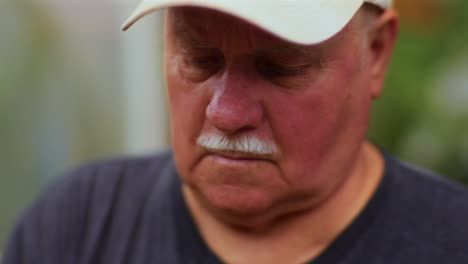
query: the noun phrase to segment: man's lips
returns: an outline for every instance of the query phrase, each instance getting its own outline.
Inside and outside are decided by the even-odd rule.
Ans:
[[[271,161],[270,157],[264,155],[260,155],[252,153],[237,152],[227,151],[209,151],[206,155],[214,158],[221,159],[222,159],[230,161],[247,162],[264,161]]]

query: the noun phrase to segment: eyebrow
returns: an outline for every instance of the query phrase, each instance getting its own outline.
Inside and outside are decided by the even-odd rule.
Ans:
[[[208,48],[209,46],[201,42],[194,32],[194,30],[192,30],[188,27],[186,22],[184,18],[180,16],[175,16],[174,21],[173,29],[176,36],[177,41],[181,41],[180,40],[184,41],[188,43],[194,47],[201,48]]]
[[[293,54],[306,55],[310,53],[304,49],[306,48],[302,48],[287,44],[282,44],[269,48],[263,49],[271,53]]]
[[[310,49],[309,47],[305,46],[299,46],[299,45],[284,43],[286,44],[281,44],[273,47],[269,47],[257,50],[256,54],[263,55],[282,55],[299,56],[309,58],[321,58],[322,56],[322,52],[321,48],[317,47],[317,49]]]

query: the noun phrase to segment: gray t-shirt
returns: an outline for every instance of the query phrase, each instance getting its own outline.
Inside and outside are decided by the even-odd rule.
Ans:
[[[193,263],[208,264],[222,263],[205,244],[198,231],[183,200],[180,183],[171,154],[166,154],[144,158],[122,159],[98,163],[81,168],[62,178],[48,189],[42,197],[20,218],[5,252],[3,264],[122,264],[126,263],[151,264]],[[386,168],[384,177],[371,201],[352,224],[318,257],[309,263],[316,264],[379,264],[388,263],[397,264],[434,263],[468,264],[468,190],[462,186],[402,163],[385,153]]]

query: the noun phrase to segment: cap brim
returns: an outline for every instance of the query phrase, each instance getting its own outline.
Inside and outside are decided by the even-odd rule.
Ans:
[[[297,0],[293,1],[275,0],[263,0],[259,1],[243,0],[144,0],[137,8],[121,28],[125,31],[141,18],[157,10],[169,7],[184,6],[194,6],[216,10],[237,17],[257,26],[281,38],[294,43],[309,45],[322,42],[330,38],[343,29],[352,18],[365,0]]]

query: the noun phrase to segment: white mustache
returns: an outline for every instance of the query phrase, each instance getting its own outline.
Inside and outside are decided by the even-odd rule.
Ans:
[[[278,150],[277,146],[273,142],[266,140],[260,139],[257,137],[248,135],[236,137],[229,137],[221,133],[215,132],[210,132],[206,133],[203,133],[198,137],[197,142],[199,145],[205,148],[220,151],[239,152],[258,155],[271,155],[275,154]]]

